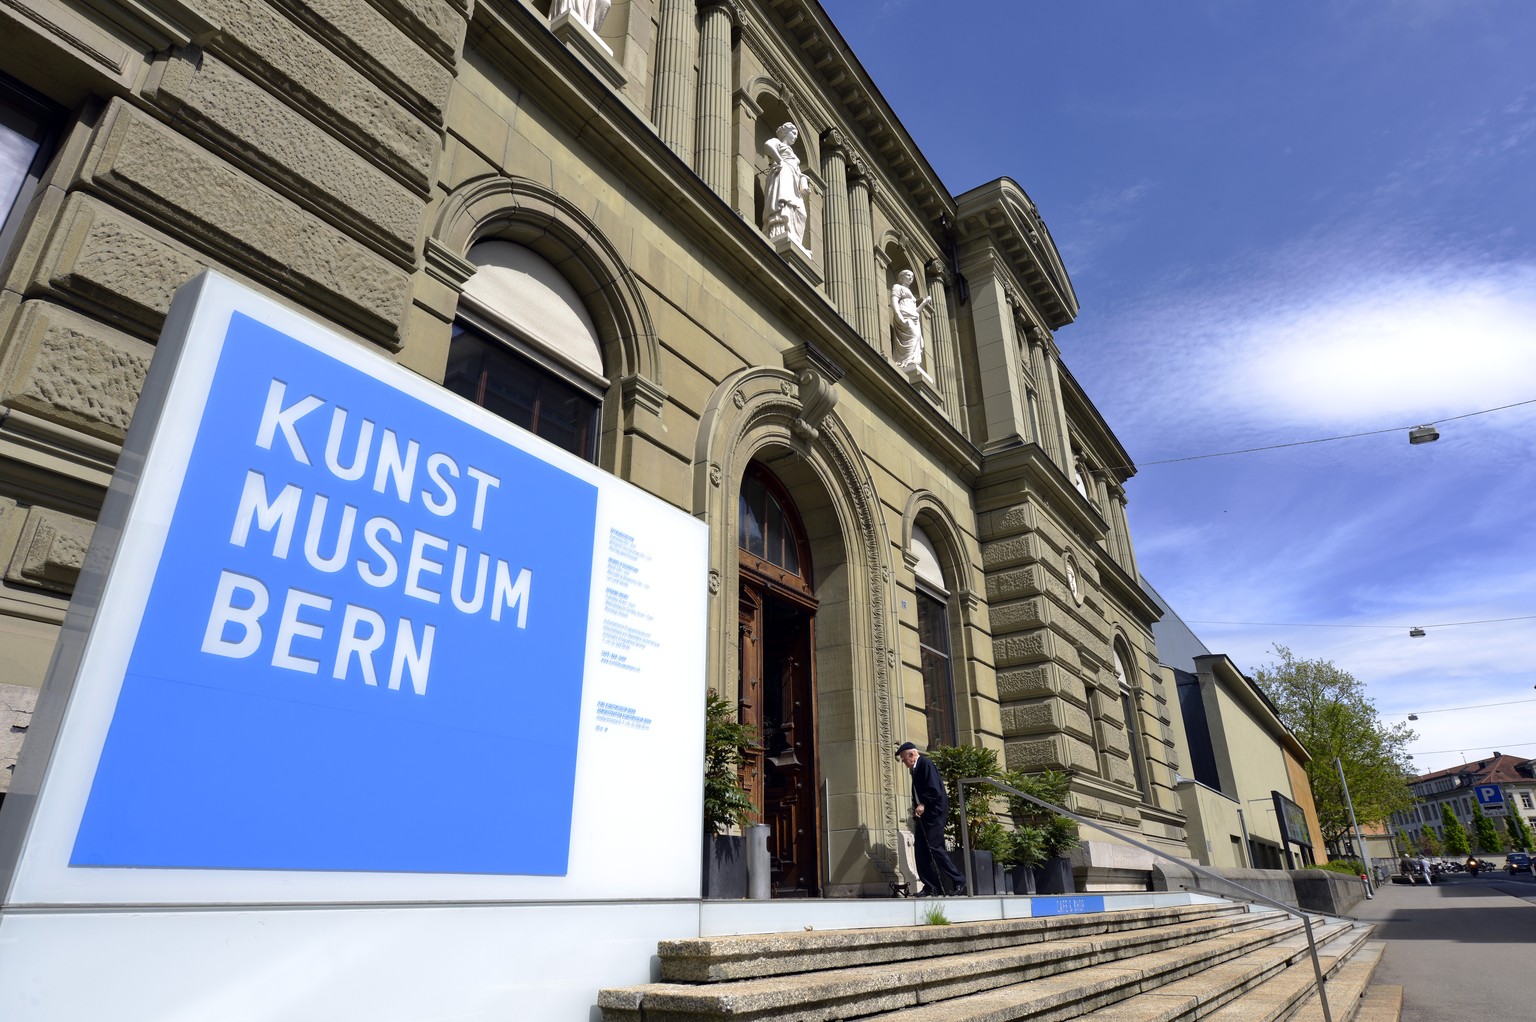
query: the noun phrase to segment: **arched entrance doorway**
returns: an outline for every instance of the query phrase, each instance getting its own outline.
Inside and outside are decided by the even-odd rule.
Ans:
[[[779,898],[820,894],[818,784],[816,757],[814,678],[814,620],[816,609],[809,546],[798,513],[781,482],[760,463],[752,462],[744,475],[739,496],[738,532],[739,576],[739,720],[759,730],[760,746],[743,765],[743,777],[769,831],[773,894]]]

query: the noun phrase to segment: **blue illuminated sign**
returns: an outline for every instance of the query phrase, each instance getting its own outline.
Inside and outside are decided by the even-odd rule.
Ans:
[[[561,875],[567,871],[598,497],[595,487],[483,428],[482,412],[429,404],[344,361],[237,312],[230,322],[201,421],[186,423],[196,438],[70,858],[71,866],[100,866]]]
[[[1105,908],[1103,895],[1076,895],[1057,897],[1035,897],[1031,899],[1031,915],[1036,916],[1052,916],[1059,915],[1103,912]]]

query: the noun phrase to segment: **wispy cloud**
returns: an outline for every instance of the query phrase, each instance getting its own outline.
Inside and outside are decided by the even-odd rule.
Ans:
[[[1155,182],[1144,179],[1113,188],[1101,190],[1089,196],[1069,217],[1070,228],[1063,243],[1062,254],[1070,273],[1078,274],[1091,270],[1096,254],[1115,245],[1130,232],[1139,219],[1138,209],[1156,189]]]

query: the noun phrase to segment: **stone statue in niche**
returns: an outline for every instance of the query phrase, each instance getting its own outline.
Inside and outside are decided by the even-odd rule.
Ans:
[[[900,369],[921,369],[924,344],[920,315],[932,304],[932,296],[925,297],[921,303],[917,302],[911,288],[915,278],[912,271],[903,268],[899,273],[891,292],[896,364]]]
[[[798,128],[791,122],[786,122],[777,129],[774,137],[765,142],[764,147],[770,158],[765,194],[763,227],[771,241],[788,240],[807,257],[812,256],[803,242],[807,219],[806,199],[812,189],[792,145],[798,137]]]
[[[552,22],[564,15],[568,15],[579,22],[595,34],[599,29],[611,6],[611,0],[552,0],[550,17]]]

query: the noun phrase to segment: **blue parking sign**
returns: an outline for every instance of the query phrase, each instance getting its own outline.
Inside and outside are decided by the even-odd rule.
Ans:
[[[1500,786],[1496,785],[1477,785],[1474,789],[1477,800],[1485,815],[1506,815],[1506,808],[1504,795]]]

